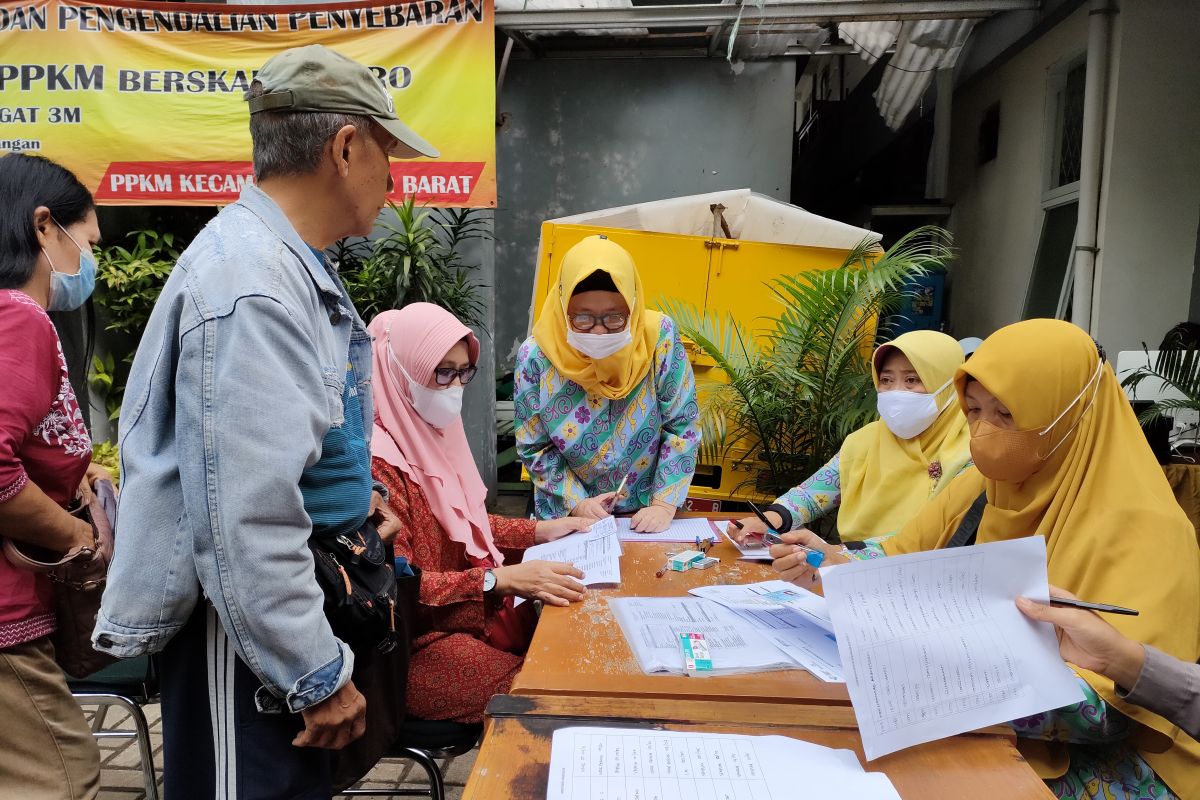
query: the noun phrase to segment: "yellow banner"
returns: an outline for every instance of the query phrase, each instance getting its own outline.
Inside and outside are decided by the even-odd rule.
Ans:
[[[366,3],[290,6],[243,6],[137,2],[109,5],[68,0],[0,1],[0,150],[41,154],[72,169],[104,205],[208,205],[231,202],[252,178],[247,107],[243,97],[258,68],[271,56],[290,47],[319,43],[369,66],[393,98],[399,117],[441,152],[440,158],[393,162],[396,200],[413,194],[422,203],[441,206],[494,207],[496,202],[494,44],[493,0],[415,0],[384,5]]]

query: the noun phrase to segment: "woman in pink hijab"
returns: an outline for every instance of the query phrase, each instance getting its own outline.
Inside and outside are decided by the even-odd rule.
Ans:
[[[520,563],[524,548],[590,527],[591,520],[571,518],[538,522],[490,516],[485,509],[486,489],[474,463],[460,416],[464,388],[475,376],[480,343],[467,327],[446,310],[432,304],[420,303],[382,313],[372,321],[375,419],[371,442],[373,473],[389,490],[388,504],[402,523],[393,543],[395,553],[422,569],[417,637],[413,643],[407,701],[409,713],[421,719],[479,722],[489,697],[507,691],[528,647],[535,621],[531,602],[514,609],[514,596],[561,606],[584,598],[583,574],[570,564],[539,561]]]

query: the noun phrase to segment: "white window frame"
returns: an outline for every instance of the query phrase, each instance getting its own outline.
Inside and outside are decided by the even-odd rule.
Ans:
[[[1062,101],[1069,73],[1082,64],[1086,64],[1086,50],[1081,50],[1058,61],[1048,71],[1046,87],[1041,207],[1042,211],[1036,252],[1040,251],[1046,223],[1047,211],[1072,202],[1079,203],[1080,185],[1078,181],[1059,186],[1053,185],[1059,171],[1064,110]],[[1056,318],[1065,320],[1072,297],[1074,272],[1075,249],[1072,245],[1056,310]],[[1028,308],[1029,294],[1033,287],[1034,272],[1031,268],[1025,304]]]
[[[1086,63],[1086,50],[1062,59],[1049,69],[1046,89],[1045,130],[1043,154],[1042,203],[1043,211],[1079,198],[1079,181],[1055,187],[1054,180],[1059,171],[1059,158],[1064,116],[1062,105],[1062,96],[1066,87],[1068,74],[1077,67]]]

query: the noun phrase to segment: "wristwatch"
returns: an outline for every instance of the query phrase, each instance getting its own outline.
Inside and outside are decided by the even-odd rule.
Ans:
[[[483,584],[483,590],[485,594],[491,592],[495,589],[497,581],[496,577],[492,569],[486,569],[484,573]]]

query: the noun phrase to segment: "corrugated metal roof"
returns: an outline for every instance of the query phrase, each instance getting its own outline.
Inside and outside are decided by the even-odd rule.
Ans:
[[[887,125],[894,130],[899,128],[920,100],[938,70],[954,66],[975,24],[975,20],[961,19],[894,22],[865,22],[843,23],[839,25],[839,34],[854,46],[864,60],[874,64],[894,43],[895,51],[887,63],[880,85],[874,95],[878,109]]]

